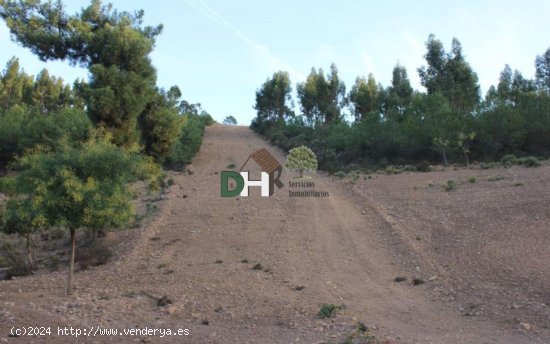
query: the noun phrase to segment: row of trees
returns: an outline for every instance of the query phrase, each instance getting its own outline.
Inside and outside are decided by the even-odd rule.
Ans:
[[[348,94],[335,65],[331,65],[330,72],[325,75],[322,69],[313,68],[307,79],[296,86],[300,113],[296,114],[292,94],[292,85],[287,72],[277,72],[257,90],[255,108],[258,116],[253,120],[251,127],[286,150],[303,145],[311,146],[319,160],[320,167],[329,170],[338,170],[350,165],[375,165],[416,163],[424,160],[447,163],[448,159],[463,159],[468,165],[470,157],[481,160],[498,159],[507,153],[519,154],[550,155],[550,49],[536,59],[536,80],[529,80],[506,65],[496,86],[491,87],[483,99],[480,94],[477,75],[465,59],[460,42],[453,38],[450,51],[446,51],[441,41],[430,35],[426,43],[426,64],[417,70],[426,92],[413,90],[405,67],[396,65],[393,71],[391,83],[387,88],[377,82],[371,73],[366,77],[358,77]],[[354,119],[351,123],[345,120],[345,111],[350,111]]]
[[[68,15],[61,1],[24,1],[0,0],[0,16],[5,20],[13,39],[36,54],[42,61],[61,60],[87,68],[90,80],[78,80],[71,86],[43,71],[35,78],[26,74],[20,67],[17,58],[10,60],[0,76],[0,170],[11,168],[16,171],[16,177],[6,177],[0,180],[0,191],[9,194],[8,202],[0,205],[0,230],[9,233],[17,233],[26,237],[30,252],[30,239],[33,233],[58,228],[67,228],[71,239],[70,263],[67,293],[71,293],[77,230],[123,227],[135,216],[130,204],[128,183],[145,179],[154,190],[161,184],[162,170],[159,166],[178,167],[189,162],[201,145],[204,127],[214,121],[199,105],[186,103],[177,85],[165,90],[156,85],[156,71],[151,62],[150,54],[163,26],[143,26],[143,10],[134,13],[120,12],[95,0],[78,14]]]

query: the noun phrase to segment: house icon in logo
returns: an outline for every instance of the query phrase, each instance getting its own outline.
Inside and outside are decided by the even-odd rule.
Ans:
[[[221,171],[221,197],[234,197],[238,195],[244,197],[248,197],[248,188],[251,186],[257,186],[261,187],[261,196],[266,197],[273,195],[275,186],[280,189],[285,185],[280,180],[282,173],[282,166],[272,154],[264,148],[252,152],[240,169],[238,173],[233,171]],[[242,171],[250,159],[254,160],[261,170],[261,179],[256,181],[248,179],[249,172]],[[236,181],[236,187],[229,191],[229,179]]]

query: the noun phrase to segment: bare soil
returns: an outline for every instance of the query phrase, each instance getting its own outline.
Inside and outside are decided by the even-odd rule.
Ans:
[[[173,175],[174,184],[159,203],[159,213],[143,228],[129,230],[113,262],[75,274],[76,291],[70,298],[64,295],[65,271],[46,272],[0,283],[0,341],[11,343],[117,343],[138,342],[165,343],[343,343],[358,321],[364,323],[381,343],[550,343],[550,165],[538,168],[478,169],[390,175],[340,179],[320,173],[312,177],[316,191],[329,191],[329,198],[289,198],[289,182],[294,175],[284,172],[285,187],[270,197],[260,197],[258,188],[252,188],[250,197],[221,198],[219,173],[233,163],[238,169],[255,149],[267,148],[283,163],[286,156],[244,127],[214,125],[206,130],[203,146],[187,172]],[[190,336],[161,338],[153,336],[69,337],[8,337],[12,326],[53,326],[71,326],[75,328],[188,328]],[[346,305],[331,318],[321,319],[316,315],[323,304]],[[441,185],[454,179],[457,189],[446,192]],[[166,295],[171,303],[159,306],[158,299]],[[250,161],[246,168],[257,176],[259,172]],[[406,277],[406,281],[396,282],[394,277]],[[475,184],[467,181],[476,176]]]

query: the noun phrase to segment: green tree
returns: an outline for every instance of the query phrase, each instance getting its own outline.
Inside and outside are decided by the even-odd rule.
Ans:
[[[64,227],[68,229],[70,234],[71,246],[67,284],[67,294],[72,294],[72,286],[76,245],[76,230],[81,229],[98,229],[120,227],[126,224],[133,218],[134,212],[126,183],[139,179],[158,178],[160,172],[156,166],[136,153],[125,151],[109,143],[110,139],[108,135],[102,138],[91,139],[80,148],[66,147],[53,153],[46,154],[39,151],[32,152],[23,156],[19,162],[22,171],[17,177],[17,199],[29,205],[19,209],[22,218],[29,219],[33,226],[41,228]]]
[[[230,125],[236,125],[237,123],[237,121],[235,117],[230,115],[231,116],[227,116],[223,121],[223,124]]]
[[[41,224],[39,218],[40,214],[35,212],[31,200],[27,198],[19,198],[15,197],[8,200],[4,210],[0,215],[0,232],[3,232],[7,234],[17,234],[25,239],[27,252],[27,263],[32,268],[36,267],[35,266],[33,246],[34,247],[33,235],[41,230]]]
[[[539,90],[546,93],[546,94],[550,94],[550,48],[548,48],[544,54],[536,57],[535,63],[536,71],[535,75],[536,79],[536,85]]]
[[[348,96],[350,104],[352,106],[356,121],[360,121],[366,118],[367,115],[371,112],[377,110],[379,103],[379,89],[374,76],[370,73],[367,80],[363,77],[357,77],[355,83]]]
[[[33,86],[33,81],[32,77],[27,75],[24,71],[20,70],[19,60],[14,57],[7,62],[5,70],[0,76],[0,109],[4,111],[15,105],[21,105],[28,99]]]
[[[465,159],[467,168],[470,168],[469,162],[469,158],[470,150],[472,143],[476,135],[475,131],[468,134],[461,132],[458,135],[458,147],[460,148]]]
[[[37,76],[32,89],[32,104],[37,110],[43,114],[47,114],[49,112],[58,110],[64,106],[70,106],[70,88],[66,90],[61,78],[50,77],[49,72],[44,68]],[[66,92],[69,93],[67,96]]]
[[[410,103],[413,92],[407,73],[407,71],[405,67],[398,64],[393,69],[391,85],[388,89],[389,96],[392,102],[396,106],[400,109],[403,109]]]
[[[287,72],[280,71],[273,74],[272,78],[268,79],[256,92],[256,102],[254,108],[257,112],[257,119],[260,121],[269,121],[273,122],[278,121],[282,121],[293,116],[292,106],[292,99],[291,95],[292,89],[290,79]]]
[[[155,158],[156,162],[163,163],[171,152],[179,137],[181,132],[184,119],[179,113],[178,105],[181,92],[177,86],[172,86],[168,92],[161,89],[156,91],[156,95],[147,105],[139,118],[139,126],[141,130],[141,140],[147,154]]]
[[[453,38],[451,51],[446,53],[441,42],[435,38],[434,34],[430,34],[426,46],[428,51],[425,56],[428,67],[424,66],[418,69],[421,80],[421,84],[427,89],[428,94],[440,93],[444,95],[449,101],[453,110],[464,115],[470,113],[479,102],[479,88],[477,75],[471,68],[464,58],[460,42],[455,38]]]
[[[113,139],[116,144],[128,147],[137,143],[140,137],[136,131],[138,117],[155,95],[156,74],[149,57],[155,42],[155,37],[162,31],[162,26],[143,26],[143,11],[132,13],[114,11],[111,5],[103,6],[100,0],[95,0],[79,14],[68,16],[61,1],[51,2],[6,0],[2,3],[5,11],[5,20],[13,37],[43,60],[67,60],[74,64],[79,64],[88,68],[90,73],[90,82],[84,85],[82,94],[86,101],[86,107],[92,120],[96,123],[104,126],[113,132]]]
[[[322,69],[316,71],[314,67],[304,83],[297,84],[297,91],[303,113],[309,122],[316,122],[325,124],[329,124],[339,120],[341,113],[341,108],[346,105],[345,90],[345,84],[339,79],[338,72],[336,65],[332,63],[330,73],[325,77],[324,73]]]
[[[499,81],[497,88],[497,95],[499,99],[503,101],[508,102],[512,100],[512,87],[513,75],[510,67],[507,63],[503,70],[500,74]]]
[[[289,152],[285,166],[289,169],[299,171],[299,177],[302,178],[304,171],[313,171],[317,169],[318,165],[316,156],[312,150],[305,146],[302,146],[291,149]]]

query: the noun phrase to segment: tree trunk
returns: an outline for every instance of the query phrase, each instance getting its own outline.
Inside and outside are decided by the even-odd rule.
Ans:
[[[464,154],[466,162],[466,165],[468,169],[470,168],[468,154]]]
[[[31,233],[27,233],[26,237],[27,255],[29,266],[34,267],[34,263],[32,247],[32,242]]]
[[[71,295],[73,290],[73,275],[74,267],[76,239],[75,231],[76,230],[71,228],[70,230],[71,244],[71,253],[70,257],[68,274],[67,285],[67,295]]]
[[[302,178],[303,178],[303,170],[299,170],[299,177]]]
[[[445,152],[443,150],[442,154],[444,159],[444,163],[445,167],[448,167],[448,163]]]

